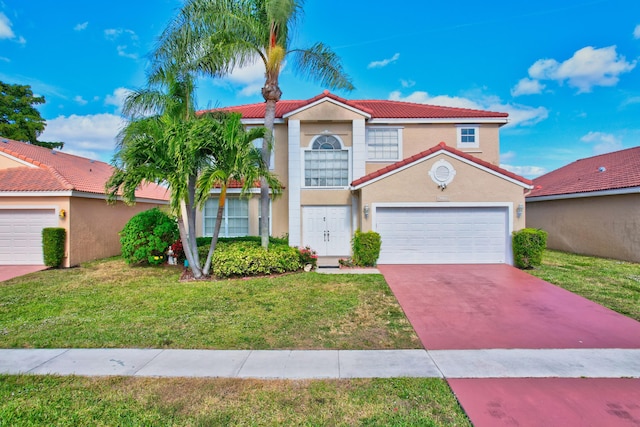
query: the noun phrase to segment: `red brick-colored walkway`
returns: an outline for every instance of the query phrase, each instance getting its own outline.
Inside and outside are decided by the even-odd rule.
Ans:
[[[46,266],[42,265],[0,265],[0,282],[31,273],[43,270],[47,268]]]
[[[499,349],[640,348],[640,323],[507,265],[383,265],[379,267],[426,349]],[[447,380],[475,427],[514,426],[640,426],[640,378],[469,378]]]
[[[640,348],[640,323],[567,291],[532,276],[509,265],[380,265],[379,269],[388,283],[424,345],[428,349],[466,349],[515,348],[530,349],[553,348]]]
[[[528,426],[534,427],[547,426],[595,426],[640,426],[640,379],[578,378],[555,378],[533,379],[513,378],[511,379],[452,379],[448,381],[475,427]]]

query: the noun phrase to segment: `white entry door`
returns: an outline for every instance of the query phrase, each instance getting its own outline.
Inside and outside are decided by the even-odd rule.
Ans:
[[[303,206],[303,246],[308,246],[317,252],[318,256],[349,256],[351,236],[350,206]]]

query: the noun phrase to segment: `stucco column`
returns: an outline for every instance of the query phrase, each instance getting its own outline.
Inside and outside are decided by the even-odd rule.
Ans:
[[[365,119],[356,119],[352,121],[353,131],[353,148],[352,146],[353,153],[352,180],[355,180],[365,175],[366,169],[365,165],[366,163],[366,142]]]
[[[301,174],[302,168],[301,161],[300,120],[290,120],[288,122],[288,156],[289,160],[288,171],[289,219],[289,244],[292,246],[301,246],[301,188],[302,178]]]

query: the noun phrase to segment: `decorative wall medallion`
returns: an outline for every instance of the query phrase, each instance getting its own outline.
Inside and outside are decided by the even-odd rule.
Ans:
[[[453,180],[456,174],[456,172],[452,165],[448,161],[441,159],[434,163],[429,172],[431,178],[438,186],[443,191]]]

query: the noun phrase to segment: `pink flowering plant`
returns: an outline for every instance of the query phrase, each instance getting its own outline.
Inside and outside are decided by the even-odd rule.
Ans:
[[[318,257],[316,251],[307,246],[303,248],[298,248],[302,265],[311,264],[314,269],[317,265],[317,261]]]

